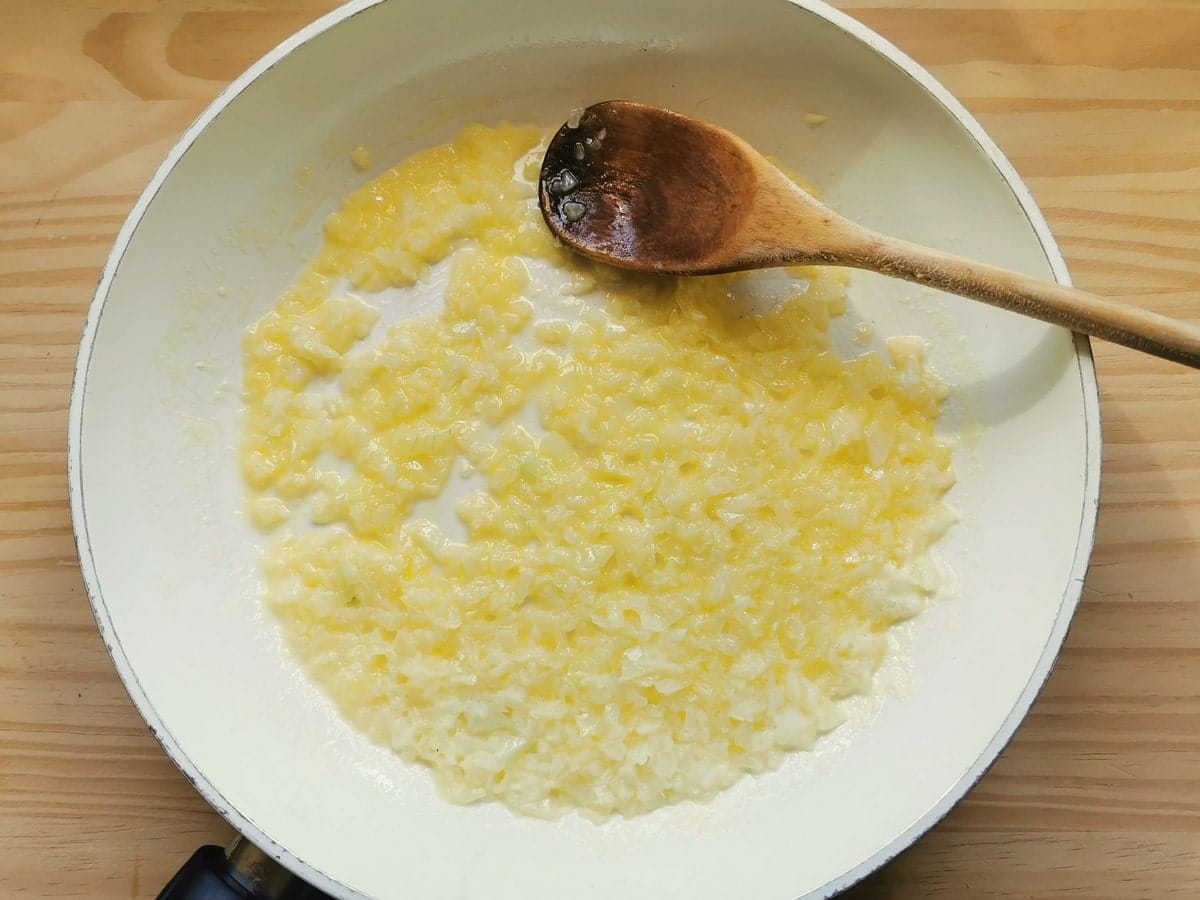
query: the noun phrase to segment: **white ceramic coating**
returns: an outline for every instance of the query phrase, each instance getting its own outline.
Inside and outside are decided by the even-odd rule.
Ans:
[[[598,826],[571,815],[556,823],[519,818],[493,803],[464,809],[439,800],[424,770],[402,764],[346,727],[285,653],[259,599],[256,536],[242,520],[235,460],[241,332],[293,277],[317,243],[322,215],[364,177],[346,158],[357,144],[371,148],[378,171],[413,149],[448,137],[465,121],[525,120],[557,125],[573,107],[614,96],[656,103],[718,121],[807,175],[835,208],[882,231],[1066,282],[1064,263],[1026,189],[977,124],[928,74],[872,32],[820,3],[757,0],[732,10],[719,0],[523,1],[506,4],[354,2],[297,34],[235,82],[183,136],[136,205],[103,273],[83,336],[70,415],[70,496],[82,566],[101,632],[135,703],[175,762],[223,816],[290,867],[334,895],[439,898],[824,897],[855,881],[912,843],[970,788],[1008,740],[1049,672],[1078,599],[1092,541],[1098,495],[1100,440],[1096,386],[1086,341],[1040,323],[864,274],[853,276],[850,317],[872,320],[883,334],[920,333],[934,341],[933,363],[956,392],[949,430],[973,416],[980,427],[955,458],[959,482],[950,499],[962,518],[941,549],[954,578],[950,590],[901,634],[878,702],[858,704],[851,724],[773,774],[745,781],[707,805],[688,804]],[[820,128],[803,124],[807,111],[830,116]]]

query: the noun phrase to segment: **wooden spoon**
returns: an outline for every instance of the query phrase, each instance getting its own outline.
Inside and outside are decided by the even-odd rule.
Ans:
[[[575,113],[553,138],[545,155],[539,183],[540,206],[548,226],[566,244],[586,256],[626,269],[677,275],[699,275],[778,266],[822,264],[862,268],[958,294],[1195,367],[1200,368],[1200,327],[1073,289],[875,233],[845,219],[804,192],[742,139],[720,127],[662,109],[626,101],[607,101]]]

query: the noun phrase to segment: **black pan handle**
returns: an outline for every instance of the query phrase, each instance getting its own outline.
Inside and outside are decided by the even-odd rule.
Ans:
[[[158,895],[157,900],[330,900],[329,896],[297,878],[289,871],[246,839],[240,837],[227,853],[217,845],[206,845],[197,850]]]

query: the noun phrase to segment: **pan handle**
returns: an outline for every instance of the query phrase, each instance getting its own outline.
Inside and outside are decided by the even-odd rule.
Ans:
[[[158,895],[157,900],[331,900],[327,895],[297,878],[289,871],[246,839],[239,837],[227,853],[217,845],[206,845],[197,850]]]

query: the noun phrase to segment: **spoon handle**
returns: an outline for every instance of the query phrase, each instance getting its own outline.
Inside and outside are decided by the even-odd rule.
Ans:
[[[971,298],[1200,369],[1200,327],[1130,305],[1112,301],[1075,289],[966,259],[901,240],[865,233],[856,248],[845,254],[843,264],[866,269]]]

